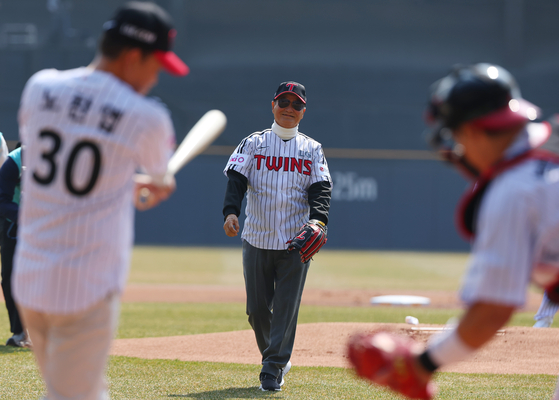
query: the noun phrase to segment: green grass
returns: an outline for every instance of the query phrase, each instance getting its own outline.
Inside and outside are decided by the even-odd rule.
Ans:
[[[245,306],[241,304],[218,303],[214,304],[186,303],[123,303],[117,338],[135,338],[169,336],[204,333],[221,332],[250,329],[245,312]],[[436,324],[444,324],[452,317],[460,316],[462,310],[454,309],[441,309],[409,307],[338,307],[306,306],[301,306],[298,320],[299,324],[322,322],[369,322],[402,323],[407,315],[414,315],[421,323]],[[515,313],[509,325],[516,326],[533,326],[533,313],[527,312]],[[559,321],[555,320],[552,327],[559,327]]]
[[[230,331],[250,329],[243,304],[229,303],[206,304],[202,303],[123,303],[117,338],[137,338],[171,336]],[[451,318],[460,315],[462,311],[455,309],[440,309],[409,307],[341,307],[301,306],[299,317],[299,324],[322,322],[369,322],[402,323],[407,315],[412,315],[418,318],[421,323],[438,324],[444,324]],[[522,312],[515,315],[509,324],[515,326],[533,326],[533,313]],[[0,326],[8,326],[7,314],[0,311]],[[6,328],[0,336],[0,340],[4,342],[8,339],[9,333]],[[559,327],[559,321],[555,320],[553,327]]]
[[[264,398],[291,399],[402,399],[397,396],[353,378],[350,371],[340,368],[320,368],[294,367],[282,392],[272,394],[257,391],[259,366],[170,360],[147,360],[123,357],[110,357],[108,376],[112,399],[241,399]],[[312,288],[424,290],[457,290],[466,264],[467,254],[449,253],[338,251],[321,250],[311,265],[307,286]],[[243,286],[240,249],[149,247],[137,247],[134,252],[130,281],[135,283]],[[158,337],[249,329],[243,304],[157,303],[124,303],[117,338]],[[549,375],[505,375],[441,373],[436,379],[440,389],[439,399],[549,399],[557,378]],[[421,307],[339,307],[301,306],[299,323],[330,322],[403,322],[406,315],[416,316],[422,323],[443,324],[450,318],[460,314],[462,310]],[[43,392],[44,388],[30,351],[0,346],[0,399],[37,399]],[[516,313],[510,324],[517,326],[532,326],[534,313]],[[8,327],[6,312],[0,311],[0,327]],[[6,341],[9,332],[7,328],[0,333],[0,340]],[[558,320],[553,325],[559,327]]]
[[[148,360],[124,357],[111,357],[107,373],[112,400],[163,399],[255,399],[262,398],[285,399],[383,399],[397,400],[401,398],[385,390],[354,378],[352,372],[342,368],[294,366],[286,379],[286,384],[280,393],[264,393],[257,389],[260,366],[202,362],[185,362],[174,360]],[[550,399],[557,378],[549,375],[502,375],[441,373],[435,378],[439,388],[439,399],[458,400],[485,399],[489,400],[508,399]],[[34,364],[31,352],[25,350],[8,353],[0,352],[0,382],[7,383],[1,386],[1,398],[6,400],[37,399],[45,389]],[[17,370],[17,379],[12,378]]]
[[[467,262],[467,254],[463,253],[392,252],[382,251],[336,251],[322,250],[315,258],[309,271],[307,287],[320,288],[374,289],[427,290],[457,290]]]
[[[376,251],[335,251],[324,249],[312,261],[306,284],[307,288],[370,289],[432,290],[457,290],[466,265],[467,254],[463,253],[394,252]],[[134,249],[129,281],[133,283],[217,285],[243,286],[241,247],[229,249],[209,248],[151,247],[138,247]]]
[[[122,307],[118,338],[136,338],[183,335],[203,333],[221,332],[250,329],[245,313],[245,304],[225,303],[212,304],[190,303],[123,303]]]
[[[204,333],[221,332],[250,329],[245,312],[245,305],[224,303],[210,304],[188,303],[184,304],[144,303],[124,303],[122,309],[118,338],[134,338],[168,336]],[[346,307],[301,306],[299,317],[299,324],[321,322],[370,322],[403,323],[406,315],[414,315],[421,323],[438,324],[445,324],[450,318],[461,315],[462,310],[398,307],[360,307],[356,308]],[[522,312],[515,315],[509,324],[515,326],[533,326],[533,313]],[[554,321],[553,327],[559,327],[559,321]]]
[[[242,271],[241,249],[209,248],[160,247],[136,246],[133,251],[129,281],[133,283],[166,284],[228,285],[235,286],[244,286]]]
[[[257,389],[259,366],[216,363],[198,363],[161,360],[151,361],[121,357],[113,357],[109,370],[113,400],[122,399],[160,399],[179,398],[202,399],[247,399],[262,398],[285,399],[402,399],[400,397],[360,380],[355,379],[351,371],[340,368],[314,367],[293,367],[282,391],[274,394],[261,392]],[[534,375],[530,376],[477,374],[473,375],[455,374],[448,373],[437,376],[437,382],[440,387],[439,399],[488,399],[548,399],[551,395],[555,382],[555,377],[547,375]]]

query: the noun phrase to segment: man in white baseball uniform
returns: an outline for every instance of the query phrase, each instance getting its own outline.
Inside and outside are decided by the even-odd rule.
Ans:
[[[550,300],[559,302],[559,158],[556,154],[540,149],[543,142],[532,137],[526,125],[538,117],[539,109],[521,97],[517,84],[511,74],[501,67],[489,63],[455,67],[449,75],[434,83],[432,87],[428,115],[434,126],[431,143],[450,161],[460,167],[475,183],[460,203],[457,216],[461,232],[472,242],[472,253],[461,291],[461,298],[467,305],[467,309],[456,328],[433,338],[423,352],[414,342],[386,334],[372,337],[360,336],[350,343],[350,356],[359,374],[413,398],[429,399],[435,394],[430,378],[439,367],[465,359],[486,343],[507,323],[514,311],[524,305],[529,284],[532,280],[546,290]],[[380,363],[367,373],[367,368],[376,362]],[[392,372],[381,378],[381,370]],[[380,359],[389,360],[384,366]],[[397,362],[401,368],[393,368]],[[559,400],[559,392],[553,398]]]
[[[528,125],[528,129],[532,132],[532,137],[536,137],[548,138],[541,147],[553,152],[559,155],[559,114],[554,114],[545,121],[540,123],[532,123]],[[559,310],[559,303],[551,301],[547,293],[544,293],[540,306],[534,317],[535,323],[532,327],[537,328],[547,328],[552,326],[555,315]]]
[[[288,251],[288,242],[295,237],[301,226],[310,223],[324,230],[328,222],[332,183],[321,144],[300,132],[298,126],[306,111],[306,90],[302,84],[295,82],[283,82],[278,88],[271,103],[274,120],[271,129],[253,133],[241,141],[227,163],[224,172],[229,179],[223,208],[225,233],[231,237],[236,236],[240,230],[239,219],[243,197],[247,193],[246,218],[242,234],[243,246],[243,265],[246,288],[248,319],[255,333],[257,344],[262,355],[262,370],[260,374],[261,391],[279,391],[291,366],[290,359],[293,347],[300,302],[310,261],[304,261],[296,251]]]
[[[32,76],[23,91],[19,113],[20,136],[25,149],[25,170],[22,179],[22,191],[25,195],[21,203],[18,245],[16,250],[14,276],[14,296],[33,342],[36,360],[45,381],[49,400],[68,399],[99,400],[108,398],[104,374],[110,344],[118,321],[119,298],[126,280],[133,241],[134,193],[146,187],[152,192],[154,204],[167,198],[174,189],[174,182],[162,180],[175,143],[173,126],[167,110],[156,101],[144,97],[156,83],[161,68],[174,75],[185,75],[189,68],[170,50],[174,33],[169,15],[154,3],[132,2],[121,7],[110,21],[105,23],[97,57],[90,66],[66,71],[44,70]],[[132,176],[140,168],[153,179],[151,183],[135,185]]]

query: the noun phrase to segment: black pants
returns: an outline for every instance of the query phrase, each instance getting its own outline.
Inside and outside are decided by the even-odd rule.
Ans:
[[[290,359],[294,343],[299,307],[310,262],[306,263],[301,262],[299,253],[295,251],[258,249],[243,240],[243,266],[247,298],[247,313],[249,322],[255,333],[257,344],[262,355],[262,372],[278,376],[280,369],[284,367]]]
[[[13,266],[13,259],[17,241],[16,237],[17,233],[17,224],[14,224],[9,221],[5,220],[1,224],[2,227],[0,237],[0,243],[1,247],[0,251],[1,269],[1,284],[10,322],[10,329],[13,334],[19,334],[23,332],[23,329],[20,317],[12,296],[11,281]]]

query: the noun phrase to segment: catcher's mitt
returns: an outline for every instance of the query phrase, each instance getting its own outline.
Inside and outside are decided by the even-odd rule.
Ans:
[[[327,229],[324,223],[318,220],[314,219],[306,223],[297,233],[295,237],[287,242],[289,245],[287,250],[290,251],[294,249],[299,250],[301,257],[301,261],[304,263],[308,262],[320,249],[327,241]]]
[[[380,385],[386,386],[399,393],[412,399],[420,399],[429,400],[435,395],[436,389],[434,383],[430,381],[430,374],[420,370],[414,364],[414,359],[422,350],[422,346],[417,342],[409,338],[397,336],[384,332],[373,334],[362,334],[352,337],[348,345],[348,352],[349,358],[358,375]]]

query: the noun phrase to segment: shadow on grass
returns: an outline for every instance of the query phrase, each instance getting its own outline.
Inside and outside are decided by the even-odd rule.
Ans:
[[[14,353],[27,352],[31,351],[30,349],[26,348],[16,347],[10,346],[0,345],[0,355],[5,354],[10,354]]]
[[[187,394],[169,394],[168,397],[173,398],[181,398],[204,399],[221,399],[234,398],[245,399],[264,398],[272,396],[275,400],[284,398],[280,396],[281,392],[265,392],[260,390],[256,387],[242,388],[230,388]]]

